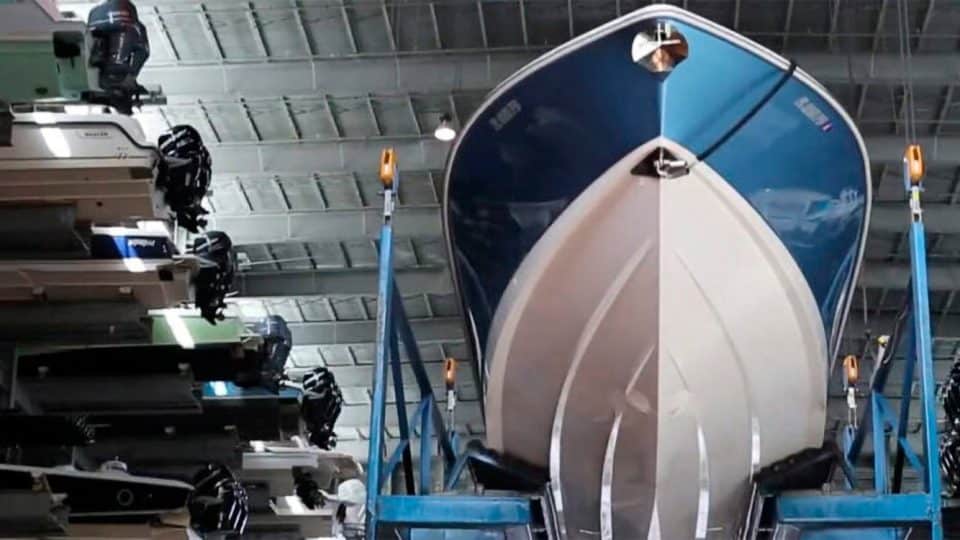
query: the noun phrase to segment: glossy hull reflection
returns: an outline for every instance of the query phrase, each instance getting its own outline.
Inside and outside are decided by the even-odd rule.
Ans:
[[[592,31],[531,64],[498,88],[467,125],[449,161],[444,215],[458,287],[485,382],[488,445],[550,469],[562,529],[568,538],[728,538],[735,534],[754,470],[822,440],[829,359],[835,352],[861,258],[868,215],[869,171],[861,139],[841,109],[803,71],[786,72],[786,61],[735,34],[673,7],[651,6]],[[633,61],[638,34],[666,25],[682,34],[688,55],[672,72],[659,74]],[[669,174],[648,165],[673,159]],[[730,128],[747,115],[748,121],[726,138]]]

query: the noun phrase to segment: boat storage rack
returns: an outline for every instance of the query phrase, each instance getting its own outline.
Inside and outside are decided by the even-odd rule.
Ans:
[[[909,217],[909,245],[911,272],[908,304],[891,339],[881,337],[876,366],[870,380],[870,391],[861,417],[842,431],[842,467],[849,490],[827,494],[820,492],[788,492],[780,494],[774,502],[778,528],[794,528],[803,540],[848,538],[901,540],[914,527],[929,528],[929,539],[943,540],[940,452],[937,421],[938,401],[933,360],[928,285],[927,256],[921,199],[923,167],[919,145],[909,145],[903,161],[903,179],[909,203],[904,215]],[[868,438],[872,444],[873,484],[868,491],[858,484],[852,472]],[[897,350],[902,350],[904,361],[903,385],[898,390],[899,407],[895,408],[884,394]],[[918,452],[908,438],[908,425],[918,419],[911,415],[911,403],[919,403],[920,438],[922,447]],[[904,471],[908,464],[921,478],[921,489],[908,492],[904,490]],[[856,377],[857,367],[851,373],[847,365],[844,375]],[[915,380],[919,382],[919,396],[914,396]]]
[[[843,430],[841,467],[848,490],[829,493],[821,491],[790,491],[768,494],[757,499],[772,499],[775,531],[803,540],[836,539],[901,540],[911,527],[929,528],[932,540],[943,540],[940,459],[937,426],[938,403],[933,365],[925,239],[921,201],[922,175],[915,175],[909,148],[904,161],[904,181],[908,202],[911,281],[909,305],[894,336],[880,349],[878,365],[871,375],[869,395],[860,420]],[[377,329],[369,446],[365,531],[367,540],[377,539],[378,531],[387,526],[410,532],[412,538],[428,538],[428,529],[504,529],[551,522],[546,516],[549,502],[527,493],[515,496],[433,495],[430,458],[434,444],[438,444],[446,475],[445,490],[452,490],[464,468],[468,453],[459,452],[457,436],[445,425],[395,283],[393,263],[393,230],[394,198],[400,181],[395,152],[389,148],[382,153],[380,175],[384,190],[383,220],[380,237]],[[400,442],[385,460],[385,411],[389,378],[393,382]],[[401,341],[420,392],[420,402],[412,419],[407,417],[400,349]],[[884,395],[896,351],[903,347],[905,366],[898,410]],[[868,492],[858,485],[852,471],[869,437],[873,447],[873,487]],[[914,383],[918,379],[922,449],[916,450],[908,439]],[[399,466],[404,472],[406,495],[381,495],[385,482]],[[922,490],[904,492],[904,470],[908,466],[916,470],[922,480]],[[761,514],[757,509],[751,525],[749,516],[740,536],[744,540],[757,540]],[[420,445],[417,482],[414,482],[411,428],[419,425]],[[542,525],[547,538],[554,538],[550,525]]]

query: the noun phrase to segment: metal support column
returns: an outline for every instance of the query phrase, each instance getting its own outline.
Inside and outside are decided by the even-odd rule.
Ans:
[[[448,474],[463,469],[454,467],[458,456],[452,428],[448,430],[436,399],[394,279],[392,215],[400,178],[396,166],[396,155],[391,148],[383,152],[380,165],[380,177],[384,187],[384,206],[380,240],[377,329],[367,473],[365,536],[367,540],[376,539],[382,525],[386,524],[408,530],[427,528],[473,529],[506,527],[529,524],[533,519],[531,500],[524,497],[507,497],[431,495],[432,481],[431,459],[437,447]],[[385,415],[387,396],[388,368],[391,372],[401,441],[384,463]],[[407,416],[400,352],[401,343],[409,359],[409,365],[420,392],[420,403],[412,419]],[[405,474],[407,495],[381,495],[384,483],[401,463]],[[412,453],[412,429],[415,425],[419,430],[419,462],[415,467]],[[414,495],[414,470],[419,468],[419,487]],[[446,478],[451,483],[457,478]]]
[[[366,515],[365,521],[367,538],[371,540],[377,538],[378,512],[378,498],[383,479],[391,474],[383,471],[384,433],[388,358],[391,339],[391,319],[393,304],[390,300],[393,293],[392,250],[393,235],[392,224],[392,215],[394,202],[395,172],[395,154],[390,150],[384,152],[384,158],[380,168],[380,175],[385,188],[384,195],[383,223],[381,230],[379,258],[377,331],[375,364],[373,374],[373,396],[371,410],[369,447],[368,452]],[[406,406],[397,400],[400,407]]]
[[[940,464],[937,424],[937,401],[931,336],[925,236],[921,201],[923,166],[919,146],[910,145],[904,157],[904,183],[909,202],[911,279],[909,311],[900,319],[887,355],[881,354],[871,379],[871,395],[857,428],[848,427],[844,439],[844,464],[848,470],[854,465],[868,436],[872,436],[874,459],[874,492],[821,495],[784,494],[777,498],[777,516],[780,523],[818,530],[862,528],[865,538],[874,538],[865,531],[883,531],[879,527],[929,526],[931,540],[943,540]],[[901,406],[896,417],[883,394],[896,350],[904,344],[905,370],[900,398]],[[922,453],[917,453],[906,438],[914,378],[919,371],[922,436],[923,444]],[[904,494],[902,488],[903,468],[908,463],[923,477],[923,490]],[[887,429],[895,435],[896,457],[890,479]]]

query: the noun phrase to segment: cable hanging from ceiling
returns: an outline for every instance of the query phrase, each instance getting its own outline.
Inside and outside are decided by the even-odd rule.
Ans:
[[[901,112],[904,124],[904,133],[905,145],[909,147],[918,143],[916,128],[916,110],[914,98],[914,81],[912,65],[911,35],[909,25],[908,0],[897,0],[898,16],[898,29],[899,51],[901,63],[904,69],[903,88],[903,106]]]

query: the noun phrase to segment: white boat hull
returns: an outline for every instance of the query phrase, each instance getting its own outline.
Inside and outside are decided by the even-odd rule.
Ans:
[[[668,179],[634,176],[630,169],[655,148],[664,147],[691,163],[695,159],[682,148],[661,137],[625,157],[572,202],[535,245],[511,281],[496,312],[489,339],[488,443],[494,448],[550,468],[563,530],[568,538],[729,538],[735,533],[753,471],[802,448],[820,445],[825,417],[827,347],[816,303],[792,257],[764,220],[726,181],[701,162],[684,177]]]
[[[160,155],[156,148],[144,142],[143,132],[136,120],[118,115],[70,115],[47,113],[17,114],[13,125],[12,147],[0,147],[0,205],[32,205],[71,204],[77,208],[77,221],[102,224],[127,223],[138,220],[169,219],[170,209],[165,205],[163,192],[158,190],[156,184]]]

